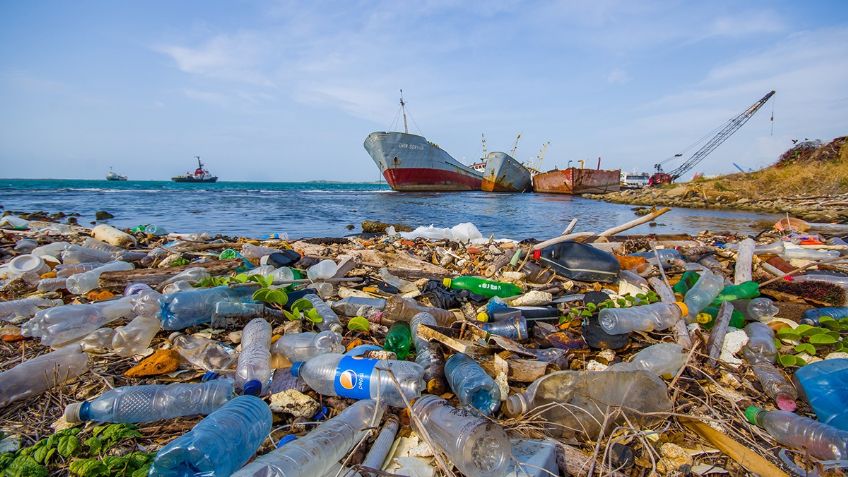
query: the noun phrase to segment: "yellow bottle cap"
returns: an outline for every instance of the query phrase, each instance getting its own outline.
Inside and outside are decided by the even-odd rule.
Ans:
[[[489,317],[487,313],[485,312],[481,312],[476,315],[476,317],[477,321],[482,322],[487,322],[489,321]]]
[[[685,303],[681,302],[675,302],[675,303],[681,311],[683,317],[690,315],[689,314],[688,306]]]
[[[700,324],[706,324],[713,320],[713,317],[707,313],[699,313],[696,317],[696,321]]]
[[[443,281],[443,285],[449,289],[452,282],[452,281],[450,278],[444,278]]]

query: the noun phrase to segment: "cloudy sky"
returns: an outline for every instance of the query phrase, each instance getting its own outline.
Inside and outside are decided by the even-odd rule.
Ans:
[[[161,1],[137,2],[79,1],[0,2],[0,173],[1,177],[101,178],[110,165],[134,179],[166,179],[189,168],[198,154],[222,180],[377,180],[377,169],[361,145],[368,132],[398,128],[398,95],[402,87],[411,116],[410,127],[467,164],[481,155],[481,133],[487,136],[489,150],[509,150],[517,133],[523,133],[516,156],[531,160],[545,141],[551,142],[543,168],[602,157],[606,167],[648,171],[654,163],[681,152],[693,153],[689,146],[773,89],[773,101],[696,169],[707,173],[732,172],[734,162],[751,169],[769,164],[797,138],[829,139],[848,133],[848,3],[841,1],[774,2],[593,0],[584,2],[419,0],[415,2]]]

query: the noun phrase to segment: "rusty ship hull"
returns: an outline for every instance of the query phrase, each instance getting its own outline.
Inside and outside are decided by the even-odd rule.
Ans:
[[[573,168],[551,171],[538,174],[533,177],[533,191],[541,193],[552,193],[577,195],[590,193],[601,194],[611,192],[616,192],[620,190],[620,170],[608,170]]]
[[[523,192],[532,190],[531,174],[528,169],[508,154],[501,152],[490,152],[486,157],[485,162],[486,164],[481,185],[481,190],[489,192]]]

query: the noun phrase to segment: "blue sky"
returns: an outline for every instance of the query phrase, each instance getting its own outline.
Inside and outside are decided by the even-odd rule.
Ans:
[[[551,142],[543,167],[564,166],[570,160],[603,158],[605,166],[641,171],[683,149],[775,88],[774,100],[696,169],[707,173],[732,172],[734,162],[749,168],[769,164],[797,138],[830,139],[848,132],[848,2],[629,1],[599,0],[583,2],[452,1],[296,2],[280,1],[0,2],[0,163],[3,177],[101,178],[111,165],[134,179],[166,179],[189,168],[198,154],[222,180],[377,180],[377,169],[361,145],[368,132],[390,129],[397,114],[398,89],[403,88],[412,118],[411,127],[467,164],[481,155],[480,135],[485,132],[490,150],[510,150],[516,134],[522,132],[517,158],[531,160],[545,141]],[[774,134],[769,120],[774,106]]]

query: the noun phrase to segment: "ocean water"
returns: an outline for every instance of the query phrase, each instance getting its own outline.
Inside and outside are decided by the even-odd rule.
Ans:
[[[262,237],[272,234],[287,234],[290,238],[311,237],[338,237],[362,231],[359,224],[364,220],[376,220],[413,226],[430,225],[449,227],[464,222],[474,223],[484,235],[518,239],[534,237],[540,240],[559,235],[573,217],[579,219],[575,231],[600,231],[636,218],[631,206],[607,203],[573,196],[548,194],[502,194],[479,192],[447,193],[402,193],[391,191],[386,184],[368,183],[296,183],[220,182],[213,184],[185,184],[166,181],[44,180],[0,179],[0,204],[7,210],[81,213],[80,225],[90,225],[97,210],[106,210],[115,216],[107,222],[119,227],[130,227],[142,224],[158,224],[173,232],[203,232]],[[677,208],[659,218],[653,228],[646,224],[630,230],[630,234],[697,233],[704,230],[755,233],[761,230],[763,221],[776,221],[780,217],[773,214]]]

